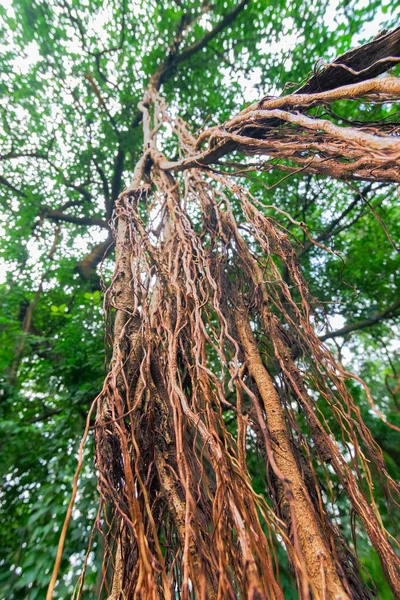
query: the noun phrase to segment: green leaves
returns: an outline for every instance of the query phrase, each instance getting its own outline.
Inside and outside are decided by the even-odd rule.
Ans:
[[[99,304],[101,300],[102,297],[99,291],[97,290],[95,290],[95,291],[91,293],[89,292],[85,292],[84,297],[87,300],[94,304]]]
[[[68,315],[64,314],[67,313],[68,309],[66,304],[62,304],[59,306],[53,305],[52,304],[50,308],[52,313],[55,315],[63,316],[67,317],[72,315]]]

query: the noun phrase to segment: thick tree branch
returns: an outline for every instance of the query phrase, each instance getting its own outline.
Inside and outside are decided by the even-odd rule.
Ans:
[[[298,111],[299,108],[309,108],[316,105],[329,103],[339,99],[363,97],[372,102],[381,101],[393,101],[400,97],[400,78],[388,77],[382,79],[361,82],[330,91],[307,95],[302,94],[270,99],[264,99],[248,108],[222,126],[212,128],[200,135],[196,145],[198,149],[204,139],[209,138],[209,148],[196,154],[192,152],[188,157],[176,162],[163,161],[161,168],[168,170],[180,170],[203,167],[215,163],[223,156],[234,150],[238,150],[249,155],[264,154],[281,159],[286,159],[298,164],[304,170],[333,176],[344,179],[365,179],[387,181],[399,181],[400,177],[396,168],[400,151],[400,143],[397,137],[385,134],[384,130],[378,133],[365,127],[344,127],[327,120],[308,116]],[[291,165],[280,164],[279,168],[291,170]]]
[[[258,103],[247,108],[236,117],[222,126],[209,129],[198,138],[197,149],[205,139],[210,138],[210,149],[176,162],[165,161],[161,168],[181,170],[194,167],[204,167],[216,162],[220,158],[235,149],[251,153],[277,154],[281,157],[289,157],[303,167],[304,172],[330,174],[345,179],[350,177],[394,181],[399,180],[390,157],[384,157],[384,168],[379,164],[363,163],[345,164],[329,156],[329,152],[340,157],[339,149],[326,147],[323,143],[315,144],[316,138],[310,139],[314,152],[319,152],[310,159],[293,151],[284,153],[284,147],[277,149],[276,144],[270,143],[265,138],[285,120],[312,129],[320,127],[327,133],[340,136],[333,140],[342,142],[348,132],[352,138],[352,133],[330,123],[326,124],[297,113],[288,113],[282,109],[310,108],[318,104],[325,104],[341,99],[363,97],[371,101],[381,94],[381,100],[393,101],[400,96],[400,81],[396,78],[370,79],[384,72],[400,60],[400,27],[373,40],[369,43],[343,55],[304,85],[294,94],[278,98],[264,98]],[[259,123],[252,123],[260,114],[260,109],[269,111],[268,116],[265,112]],[[396,139],[385,140],[395,147]],[[285,169],[287,165],[279,165],[280,169]],[[384,140],[373,140],[378,144]],[[332,164],[325,164],[328,158]],[[287,147],[291,140],[286,140]],[[290,164],[286,170],[291,171]],[[324,156],[328,150],[328,157]]]
[[[400,52],[400,26],[394,30],[387,32],[375,37],[372,41],[357,48],[353,49],[338,57],[334,62],[329,64],[320,72],[315,74],[305,85],[300,88],[299,92],[304,94],[320,91],[326,91],[338,87],[338,78],[341,86],[362,81],[376,77],[392,68],[399,62]]]
[[[66,214],[63,210],[78,204],[76,201],[70,201],[63,206],[62,209],[52,209],[51,207],[43,206],[40,209],[40,215],[44,218],[48,218],[55,222],[67,222],[80,225],[89,226],[96,226],[108,229],[109,227],[105,220],[97,217],[82,217]],[[2,176],[0,176],[0,183],[9,189],[18,196],[25,198],[27,197],[26,193],[17,188]]]
[[[378,312],[366,319],[353,323],[347,325],[335,331],[319,336],[320,341],[324,341],[338,337],[343,337],[355,331],[367,328],[385,319],[397,316],[396,312],[400,305],[400,298],[397,298],[393,303],[382,312]]]

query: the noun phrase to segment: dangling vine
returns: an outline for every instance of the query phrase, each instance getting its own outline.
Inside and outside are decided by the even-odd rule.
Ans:
[[[387,472],[381,450],[374,441],[345,383],[351,378],[318,337],[320,319],[287,232],[238,179],[254,169],[275,168],[355,179],[399,181],[400,145],[397,129],[374,125],[346,127],[304,113],[313,107],[347,97],[377,102],[395,101],[400,95],[400,82],[395,76],[363,81],[358,70],[356,80],[340,87],[306,91],[256,103],[220,127],[203,132],[196,140],[184,120],[171,118],[156,89],[150,87],[139,107],[143,115],[144,152],[130,185],[118,198],[113,217],[116,252],[115,273],[105,295],[106,312],[113,310],[113,354],[110,369],[97,403],[95,434],[104,548],[103,582],[109,599],[284,599],[276,551],[285,549],[302,600],[373,599],[354,552],[349,548],[329,509],[332,473],[380,559],[385,575],[394,595],[400,598],[400,565],[397,542],[386,531],[375,504],[371,468],[379,473],[389,508],[397,507],[398,487]],[[254,491],[247,456],[247,445],[254,440],[265,463],[266,487],[262,496]],[[171,162],[161,153],[158,142],[165,123],[170,127],[182,159]],[[269,155],[269,162],[221,161],[227,153]],[[324,247],[299,223],[312,243]],[[81,584],[75,598],[83,597]],[[333,435],[332,422],[341,435]],[[208,149],[199,148],[208,139]]]

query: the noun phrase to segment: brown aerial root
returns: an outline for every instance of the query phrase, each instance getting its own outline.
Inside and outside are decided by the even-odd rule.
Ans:
[[[247,155],[265,155],[271,160],[286,162],[271,162],[271,167],[289,170],[300,167],[306,172],[328,175],[341,179],[365,179],[373,181],[399,182],[400,144],[398,136],[399,127],[397,123],[379,126],[359,123],[352,126],[337,125],[331,120],[308,116],[305,112],[316,106],[327,105],[338,100],[362,98],[367,103],[397,102],[400,97],[400,79],[395,77],[385,77],[381,79],[367,80],[323,92],[306,94],[301,93],[275,98],[269,98],[252,105],[224,124],[204,131],[194,142],[191,154],[177,162],[161,161],[161,168],[177,171],[215,164],[223,157],[234,150]],[[206,139],[209,147],[203,151],[198,151]]]
[[[279,470],[277,474],[284,484],[286,491],[286,500],[289,504],[292,512],[292,523],[295,523],[295,531],[304,560],[310,583],[311,590],[314,598],[323,598],[325,593],[327,597],[336,598],[349,598],[339,578],[330,550],[327,546],[302,476],[292,451],[288,432],[281,403],[272,381],[264,366],[243,307],[236,312],[236,324],[240,340],[243,347],[250,376],[254,379],[263,402],[267,423],[268,432],[276,449],[274,453],[274,460]],[[324,578],[321,577],[321,562],[324,567]]]
[[[368,459],[378,466],[390,499],[396,488],[384,469],[383,457],[374,443],[341,379],[339,366],[314,334],[312,303],[289,241],[274,221],[265,217],[245,190],[225,176],[211,172],[207,178],[196,168],[187,171],[182,185],[159,166],[165,160],[155,147],[155,132],[166,111],[159,99],[154,98],[155,120],[152,125],[145,103],[142,107],[149,154],[138,169],[137,184],[120,197],[117,207],[117,256],[115,276],[106,297],[115,308],[113,364],[105,386],[96,424],[97,460],[101,493],[125,531],[122,547],[114,544],[115,583],[107,582],[112,600],[117,588],[127,598],[172,598],[177,592],[181,598],[283,598],[274,547],[283,543],[293,570],[301,599],[372,598],[358,572],[357,561],[332,522],[314,471],[327,460],[336,471],[340,488],[356,511],[380,557],[390,585],[396,594],[398,561],[375,509]],[[262,498],[254,492],[246,459],[247,443],[252,430],[263,448],[268,484]],[[306,391],[312,387],[322,398],[341,432],[340,443],[352,443],[356,471],[343,457],[324,419]],[[303,408],[309,431],[300,435],[296,412],[281,393],[267,369],[272,356],[277,360],[288,392]],[[229,203],[234,195],[240,202],[243,219],[252,236],[251,246],[241,234]],[[182,120],[173,125],[182,149],[193,153],[193,139]],[[303,374],[290,356],[290,343],[296,338],[309,371]],[[203,217],[195,228],[185,209],[189,202]],[[139,217],[139,202],[148,204],[148,223]],[[267,358],[256,340],[261,332],[269,346]],[[289,281],[283,281],[277,263],[285,263]],[[227,427],[227,416],[237,424]]]
[[[221,599],[284,600],[278,565],[285,551],[301,600],[372,600],[374,594],[363,580],[355,549],[350,547],[331,508],[336,493],[359,518],[359,523],[378,554],[387,580],[395,596],[400,597],[400,562],[375,504],[373,477],[377,477],[391,511],[398,506],[398,487],[385,469],[382,452],[374,441],[344,382],[348,376],[317,336],[315,307],[286,231],[266,213],[264,206],[223,169],[206,169],[232,148],[248,153],[265,153],[292,162],[310,172],[387,181],[397,179],[400,151],[397,133],[365,127],[344,127],[303,113],[311,107],[340,98],[364,97],[369,101],[392,100],[399,97],[400,87],[395,77],[355,83],[343,88],[262,101],[219,128],[211,130],[196,141],[183,119],[171,120],[162,99],[150,89],[142,103],[145,152],[136,169],[132,183],[118,199],[113,219],[116,246],[116,268],[104,301],[109,319],[113,315],[113,352],[110,370],[99,398],[95,428],[96,456],[103,511],[104,558],[103,581],[109,600],[154,599]],[[157,148],[157,134],[168,121],[184,159],[170,164]],[[254,490],[251,461],[265,460],[265,483],[262,490]],[[195,147],[208,138],[209,148],[201,152]],[[279,163],[278,168],[293,169],[289,164]],[[301,144],[296,137],[301,127]]]

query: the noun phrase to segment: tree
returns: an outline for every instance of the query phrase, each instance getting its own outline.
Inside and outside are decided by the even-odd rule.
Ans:
[[[7,443],[2,523],[5,590],[12,572],[11,598],[40,597],[50,578],[50,563],[60,538],[47,598],[70,596],[75,571],[81,571],[73,597],[134,598],[372,598],[377,588],[381,597],[399,594],[400,569],[395,541],[396,475],[397,363],[390,354],[393,324],[400,305],[393,279],[396,261],[396,189],[399,159],[398,125],[392,105],[400,95],[400,80],[393,75],[377,77],[396,67],[400,54],[400,29],[385,31],[354,51],[351,42],[380,5],[373,3],[368,11],[346,3],[337,8],[340,35],[325,24],[327,5],[285,4],[274,6],[243,0],[238,2],[86,5],[19,2],[3,19],[13,43],[2,51],[6,72],[3,87],[10,100],[3,110],[2,190],[7,217],[4,256],[11,268],[4,286],[3,363],[5,367],[2,426]],[[260,77],[258,101],[241,109],[246,72]],[[288,66],[266,38],[284,39],[290,32],[297,37]],[[61,529],[74,466],[74,450],[88,410],[67,516]],[[102,387],[102,318],[100,289],[104,292],[107,374]],[[359,374],[350,374],[339,338],[350,345]],[[37,59],[17,70],[17,54],[28,47]],[[349,320],[332,332],[326,318],[336,313]],[[96,474],[85,443],[90,431],[95,442]],[[89,248],[87,227],[101,231]],[[293,94],[281,87],[291,81],[300,82]],[[330,62],[310,69],[320,55]],[[263,97],[276,84],[281,88],[276,95]],[[375,352],[370,361],[364,359],[367,348]],[[94,491],[97,476],[100,504]]]

